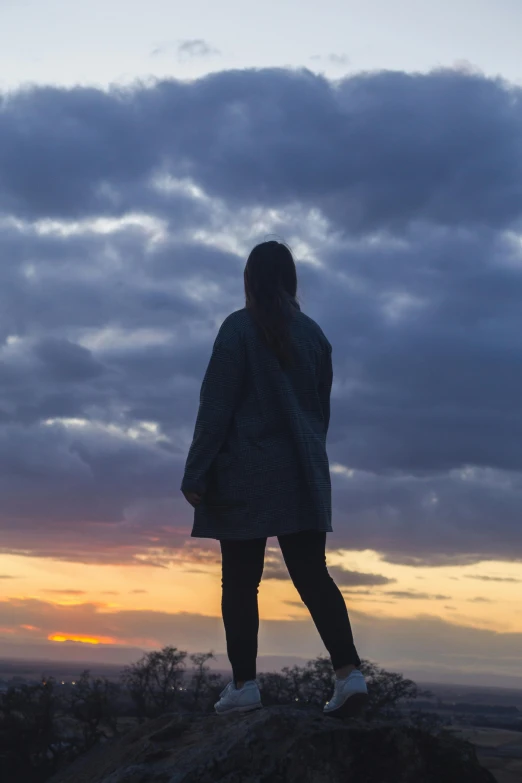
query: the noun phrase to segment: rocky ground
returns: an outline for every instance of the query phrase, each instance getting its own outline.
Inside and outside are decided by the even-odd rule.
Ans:
[[[389,720],[368,722],[363,719],[340,720],[324,716],[319,709],[301,709],[289,706],[273,706],[244,715],[167,715],[142,725],[114,742],[98,747],[52,779],[52,783],[219,783],[344,783],[496,783],[493,775],[482,766],[471,742],[448,735],[434,737],[426,731]]]

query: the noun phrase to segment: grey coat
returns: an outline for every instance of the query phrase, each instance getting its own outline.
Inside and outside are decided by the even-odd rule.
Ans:
[[[280,535],[310,529],[331,531],[331,488],[326,439],[330,416],[330,395],[332,383],[332,347],[317,323],[302,312],[297,303],[290,327],[294,349],[294,366],[283,371],[276,356],[263,340],[249,310],[245,308],[231,313],[221,324],[201,387],[199,408],[192,443],[187,457],[181,490],[199,492],[204,498],[194,510],[192,537],[220,539],[247,539]]]

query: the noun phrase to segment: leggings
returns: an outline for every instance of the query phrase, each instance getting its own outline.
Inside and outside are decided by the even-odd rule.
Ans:
[[[350,623],[343,595],[328,572],[325,553],[326,531],[309,530],[277,536],[288,572],[303,602],[307,606],[321,638],[330,656],[334,671],[348,664],[359,666],[361,662],[355,647]],[[220,540],[222,556],[222,612],[226,638],[228,658],[231,664],[234,682],[256,679],[256,662],[258,647],[259,616],[258,611],[258,590],[263,571],[267,537],[245,540]]]

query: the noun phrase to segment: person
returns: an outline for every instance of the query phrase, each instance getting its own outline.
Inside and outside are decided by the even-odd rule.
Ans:
[[[292,253],[286,244],[273,240],[256,245],[250,253],[244,271],[245,307],[228,315],[219,329],[201,387],[199,408],[180,490],[195,510],[191,537],[219,539],[222,559],[222,611],[228,655],[233,676],[214,707],[218,714],[262,708],[256,673],[259,622],[258,590],[263,571],[267,537],[276,536],[291,579],[308,610],[331,659],[335,675],[333,696],[324,706],[324,713],[342,717],[358,714],[369,697],[343,596],[328,572],[325,553],[326,533],[331,532],[331,486],[326,441],[330,417],[330,395],[333,377],[331,345],[319,325],[302,311],[297,298],[297,273]]]

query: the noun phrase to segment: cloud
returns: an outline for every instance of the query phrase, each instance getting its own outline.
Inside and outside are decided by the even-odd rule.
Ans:
[[[342,568],[338,566],[329,566],[328,569],[330,574],[334,580],[339,586],[364,585],[382,585],[391,583],[397,580],[379,574],[365,573]]]
[[[0,110],[0,551],[98,563],[138,563],[151,568],[177,561],[198,566],[219,562],[218,542],[190,541],[192,512],[178,488],[193,430],[200,384],[218,326],[228,313],[243,306],[242,273],[248,250],[270,232],[286,238],[295,248],[303,310],[319,322],[333,345],[334,382],[328,447],[332,471],[334,532],[328,538],[329,552],[374,549],[388,562],[422,566],[464,565],[487,560],[522,561],[522,476],[520,404],[522,393],[521,337],[521,92],[517,86],[458,69],[422,74],[391,72],[351,75],[334,83],[309,71],[277,68],[219,72],[190,82],[167,80],[110,89],[29,87],[3,95]],[[333,570],[343,585],[386,584],[382,575]],[[267,562],[264,578],[288,578],[278,565]]]
[[[151,52],[151,56],[155,57],[169,53],[169,51],[176,51],[179,60],[198,58],[220,55],[220,51],[203,39],[187,39],[175,43],[171,42],[158,45]]]
[[[477,579],[484,581],[509,582],[522,582],[522,579],[518,579],[513,577],[495,577],[483,575],[465,575],[466,578],[470,578]]]
[[[451,596],[439,594],[430,594],[422,592],[410,591],[386,591],[384,595],[390,595],[401,598],[410,599],[437,600],[446,600],[451,599]]]
[[[325,61],[332,65],[337,66],[347,66],[350,62],[350,58],[345,54],[331,53],[327,55],[313,55],[309,58],[312,60],[319,61]]]
[[[378,585],[387,584],[396,581],[383,575],[366,573],[345,569],[339,566],[330,565],[328,568],[329,573],[339,586],[360,585]],[[285,563],[272,557],[266,557],[263,573],[263,579],[269,579],[288,580],[290,577]]]
[[[190,57],[202,57],[221,53],[216,48],[210,45],[205,41],[201,39],[188,39],[181,42],[178,46],[178,53],[181,55],[187,55]]]
[[[95,655],[98,661],[115,659],[114,650],[127,661],[129,645],[135,649],[131,659],[138,660],[139,650],[155,649],[166,644],[174,644],[178,649],[190,652],[215,651],[220,657],[223,667],[230,667],[225,657],[226,641],[221,617],[184,612],[172,613],[157,611],[106,611],[103,606],[90,603],[73,606],[64,606],[33,599],[0,601],[0,626],[10,627],[14,632],[0,641],[0,656],[9,658],[9,650],[25,641],[25,655],[30,643],[35,645],[41,657],[49,659],[66,655],[68,660],[86,660]],[[448,622],[428,614],[420,614],[407,618],[386,618],[351,610],[350,616],[359,656],[391,670],[402,672],[407,676],[440,678],[444,681],[465,682],[467,677],[479,684],[481,675],[491,669],[491,660],[495,660],[495,680],[497,684],[520,685],[519,652],[522,634],[472,627],[466,622]],[[310,616],[297,620],[260,620],[259,653],[310,658],[327,654]],[[44,648],[42,640],[59,632],[66,637],[118,639],[118,644],[82,644],[66,647],[66,654],[61,651],[62,642],[47,642]],[[22,625],[32,626],[37,630],[25,630]]]
[[[403,233],[413,221],[427,221],[439,227],[501,228],[515,225],[521,214],[518,193],[521,171],[518,148],[521,114],[518,88],[477,75],[443,69],[428,75],[387,72],[349,76],[336,85],[312,72],[269,69],[216,72],[190,83],[167,81],[106,92],[92,88],[28,88],[12,94],[3,102],[0,206],[19,215],[65,217],[124,213],[132,206],[165,201],[153,186],[154,176],[191,177],[210,197],[225,198],[230,205],[280,208],[298,203],[321,210],[338,231],[362,233],[391,230]]]

